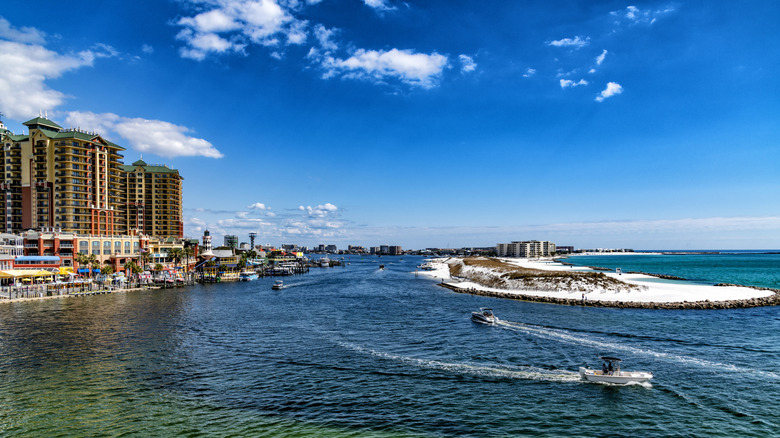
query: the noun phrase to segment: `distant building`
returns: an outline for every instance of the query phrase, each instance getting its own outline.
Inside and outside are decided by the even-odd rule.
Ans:
[[[560,254],[569,254],[574,252],[574,247],[572,246],[556,246],[556,252]]]
[[[232,249],[236,249],[238,246],[238,236],[234,235],[225,235],[224,238],[224,246],[228,247]]]
[[[513,241],[512,243],[506,244],[498,243],[496,246],[496,254],[500,257],[518,257],[523,258],[546,257],[552,256],[556,252],[556,247],[554,243],[547,241],[537,241]]]
[[[332,253],[337,253],[338,250],[336,245],[327,245],[325,248],[325,252]]]
[[[389,246],[388,250],[388,254],[391,255],[403,255],[403,251],[401,246]]]

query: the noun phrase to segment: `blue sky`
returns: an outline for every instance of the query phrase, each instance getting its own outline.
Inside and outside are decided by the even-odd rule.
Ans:
[[[59,125],[97,131],[127,148],[124,162],[166,163],[184,175],[185,235],[198,238],[206,227],[216,235],[258,233],[260,243],[401,245],[405,248],[483,246],[515,240],[548,240],[578,247],[630,247],[639,249],[780,248],[780,26],[779,1],[723,2],[514,1],[270,0],[87,1],[37,2],[6,0],[0,14],[0,107],[5,125],[17,133],[43,109]]]

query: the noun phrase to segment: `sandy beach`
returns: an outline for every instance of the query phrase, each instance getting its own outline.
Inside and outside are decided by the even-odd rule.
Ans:
[[[617,290],[541,290],[492,288],[476,282],[460,278],[453,278],[450,274],[450,264],[457,263],[457,259],[435,259],[428,262],[433,270],[421,272],[425,275],[442,280],[454,288],[481,292],[522,295],[528,297],[541,297],[568,300],[582,300],[584,295],[584,301],[635,303],[733,302],[771,297],[776,293],[772,291],[740,286],[721,286],[705,285],[683,280],[667,280],[643,274],[620,274],[613,272],[596,271],[585,267],[567,266],[549,259],[535,259],[503,258],[499,260],[509,264],[525,268],[547,271],[588,272],[603,272],[606,276],[635,287]]]

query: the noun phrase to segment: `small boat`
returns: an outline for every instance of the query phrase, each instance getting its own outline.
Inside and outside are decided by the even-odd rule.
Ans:
[[[272,289],[275,290],[279,290],[284,288],[284,285],[282,280],[276,280],[272,286]]]
[[[641,383],[648,381],[654,377],[652,372],[634,371],[622,371],[620,368],[621,359],[613,357],[607,357],[603,356],[599,358],[604,361],[602,370],[595,370],[588,368],[580,367],[579,371],[581,378],[587,381],[618,384]]]
[[[239,280],[242,281],[250,281],[257,280],[259,277],[257,273],[253,272],[241,272],[239,276]]]
[[[479,312],[471,312],[471,319],[475,322],[486,324],[496,324],[499,320],[493,313],[492,309],[488,308],[480,308]]]
[[[319,260],[320,266],[321,267],[330,267],[330,259],[326,257],[324,257]]]
[[[385,268],[386,267],[382,264],[380,264],[379,269],[380,270],[384,270]]]

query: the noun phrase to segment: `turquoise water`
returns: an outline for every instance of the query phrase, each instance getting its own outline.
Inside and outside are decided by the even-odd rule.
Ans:
[[[706,284],[727,283],[780,289],[780,254],[735,253],[737,254],[704,254],[658,255],[648,254],[624,255],[570,256],[565,262],[583,266],[594,266],[614,269],[620,267],[624,272],[637,271],[649,273],[671,275]]]
[[[710,311],[581,308],[487,298],[454,293],[412,273],[420,258],[381,258],[387,269],[380,272],[376,259],[353,258],[346,268],[315,269],[309,274],[285,279],[288,289],[271,291],[272,278],[249,282],[0,305],[0,436],[187,436],[347,437],[614,436],[776,436],[780,426],[780,313],[776,307]],[[619,387],[581,382],[576,372],[579,366],[601,366],[596,355],[615,355],[624,359],[624,369],[652,370],[656,376],[651,385]],[[481,306],[492,307],[503,323],[493,327],[471,323],[469,313]]]

